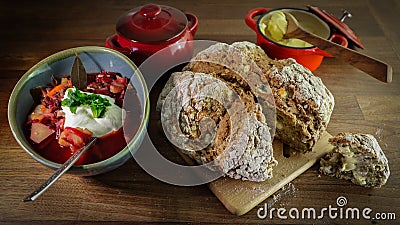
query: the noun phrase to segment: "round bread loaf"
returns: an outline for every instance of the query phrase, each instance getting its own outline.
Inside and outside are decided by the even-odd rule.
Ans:
[[[328,90],[319,77],[313,75],[311,71],[299,64],[294,59],[274,60],[270,59],[260,47],[250,42],[236,42],[231,45],[242,51],[254,61],[262,70],[261,82],[270,86],[275,100],[277,119],[275,136],[294,149],[302,152],[311,151],[328,125],[334,106],[334,98],[331,92]]]
[[[198,53],[191,62],[183,69],[198,72],[215,74],[228,81],[234,81],[249,89],[254,94],[258,101],[267,102],[271,102],[268,98],[273,97],[275,102],[276,111],[276,131],[273,123],[267,123],[273,128],[272,133],[284,143],[297,150],[302,152],[311,151],[314,146],[326,129],[330,119],[334,106],[334,97],[319,77],[315,76],[306,68],[299,64],[294,59],[276,60],[269,58],[265,52],[258,46],[250,42],[245,41],[241,42],[236,42],[231,45],[220,43],[212,46],[205,50]],[[264,114],[269,115],[275,115],[268,107],[263,107]],[[222,62],[216,65],[210,62]],[[271,122],[274,118],[267,118]]]
[[[161,93],[158,104],[158,110],[166,101],[167,97],[173,89],[178,89],[169,101],[173,103],[164,107],[164,122],[171,125],[178,123],[171,132],[176,134],[174,138],[177,145],[185,143],[180,149],[201,164],[212,162],[227,175],[232,178],[255,181],[262,181],[272,176],[272,168],[277,162],[273,159],[272,142],[276,124],[276,137],[286,144],[302,152],[311,151],[314,146],[328,125],[334,105],[333,96],[318,77],[292,59],[282,60],[274,60],[269,58],[261,48],[251,42],[236,42],[231,45],[220,43],[213,45],[197,54],[182,71],[172,75]],[[239,96],[236,100],[227,105],[222,104],[230,101],[217,101],[213,98],[193,98],[203,92],[208,92],[204,88],[214,83],[205,77],[213,78],[231,88],[227,90],[212,87],[214,95],[217,99],[232,99],[228,94],[233,93]],[[200,121],[205,118],[212,118],[208,122],[204,122],[202,131]],[[179,114],[177,121],[168,119]],[[179,112],[170,108],[183,108]],[[232,117],[235,117],[237,122],[233,122]],[[245,107],[239,107],[242,103]]]

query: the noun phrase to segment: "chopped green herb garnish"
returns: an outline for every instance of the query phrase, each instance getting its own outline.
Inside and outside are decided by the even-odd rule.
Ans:
[[[84,105],[89,106],[91,109],[94,118],[100,118],[104,116],[105,115],[107,106],[111,106],[111,104],[108,99],[102,97],[96,94],[88,94],[80,92],[78,89],[68,89],[67,98],[64,99],[61,103],[62,106],[65,106],[69,107],[71,112],[75,114],[78,107]]]

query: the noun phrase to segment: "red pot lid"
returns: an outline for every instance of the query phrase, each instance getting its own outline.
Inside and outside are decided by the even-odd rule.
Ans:
[[[329,13],[324,10],[320,9],[317,7],[312,6],[308,5],[307,7],[311,10],[310,11],[317,15],[321,18],[326,22],[335,28],[339,31],[347,38],[358,47],[364,49],[364,47],[361,42],[359,38],[355,35],[354,31],[350,28],[343,22],[336,17]]]
[[[117,23],[116,28],[117,32],[125,38],[134,41],[145,43],[166,41],[179,35],[185,30],[188,22],[186,15],[182,12],[172,7],[152,4],[148,4],[129,11],[120,17]]]

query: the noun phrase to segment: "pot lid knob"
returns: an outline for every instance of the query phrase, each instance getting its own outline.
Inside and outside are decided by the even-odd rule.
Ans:
[[[139,12],[140,14],[148,19],[151,19],[156,17],[161,11],[161,7],[157,5],[153,4],[148,4],[144,6],[139,10]]]
[[[341,22],[345,22],[343,21],[347,18],[352,18],[352,14],[348,11],[346,9],[342,9],[343,14],[340,19]]]
[[[116,29],[119,35],[124,38],[134,42],[146,43],[165,42],[179,36],[181,34],[187,29],[188,20],[186,15],[181,11],[169,6],[152,4],[147,4],[131,10],[122,15],[118,20],[116,25]]]

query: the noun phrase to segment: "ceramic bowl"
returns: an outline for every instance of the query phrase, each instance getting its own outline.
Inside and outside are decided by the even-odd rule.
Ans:
[[[123,164],[132,156],[131,152],[134,152],[140,145],[145,134],[149,116],[148,90],[143,77],[133,62],[123,54],[108,48],[93,46],[85,46],[65,50],[54,54],[44,59],[35,65],[22,76],[14,88],[11,94],[8,106],[8,118],[12,133],[19,144],[29,155],[42,164],[54,169],[59,168],[60,164],[47,160],[35,152],[24,134],[23,126],[26,122],[27,116],[30,112],[34,103],[30,93],[31,89],[38,86],[45,86],[52,82],[52,76],[59,78],[70,74],[73,61],[77,52],[82,61],[87,73],[101,72],[101,70],[119,72],[122,76],[130,78],[131,84],[135,87],[141,106],[142,119],[137,132],[133,138],[124,149],[115,155],[105,160],[96,163],[77,166],[72,166],[68,172],[84,176],[90,176],[107,172],[116,168]]]
[[[347,39],[343,36],[333,31],[329,26],[329,25],[314,14],[306,10],[293,8],[278,8],[274,9],[268,8],[256,8],[249,11],[245,19],[247,25],[257,33],[257,44],[264,49],[267,54],[272,58],[281,59],[292,58],[305,67],[313,71],[317,69],[322,62],[324,57],[332,57],[331,55],[314,46],[306,47],[293,47],[280,44],[276,42],[266,35],[261,31],[260,24],[264,23],[274,11],[283,11],[291,13],[300,22],[313,30],[315,34],[345,47],[347,47],[348,43]],[[258,17],[258,19],[254,18]]]

